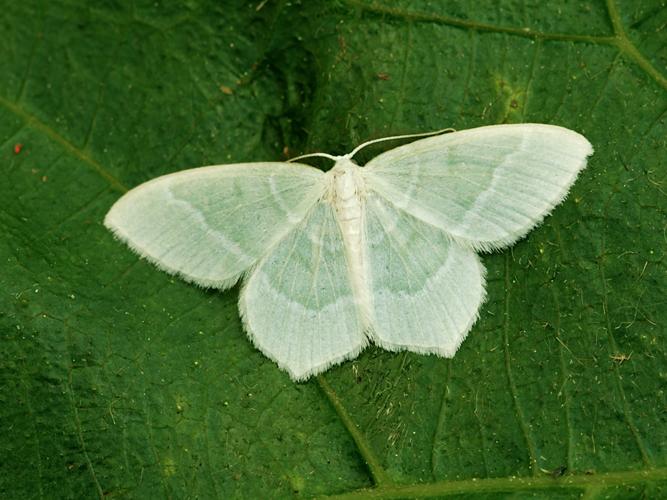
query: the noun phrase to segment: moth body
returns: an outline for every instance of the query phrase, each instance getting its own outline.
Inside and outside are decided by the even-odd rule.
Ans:
[[[338,225],[340,229],[345,248],[345,255],[348,266],[348,272],[350,283],[361,321],[365,329],[370,328],[371,307],[370,292],[367,280],[367,267],[364,256],[364,231],[364,207],[366,195],[366,191],[360,167],[353,161],[346,157],[340,157],[334,166],[328,173],[329,178],[328,199],[334,209]]]
[[[343,157],[318,152],[306,156],[322,156],[336,162],[328,173],[299,162],[257,162],[203,167],[166,175],[135,187],[114,204],[105,218],[105,225],[132,249],[164,270],[204,287],[227,289],[243,278],[238,309],[251,342],[296,380],[303,380],[347,359],[355,358],[370,342],[387,350],[453,356],[477,319],[485,294],[485,271],[477,252],[504,249],[529,233],[565,196],[594,150],[586,138],[570,130],[545,124],[513,124],[481,127],[422,139],[384,152],[360,168],[352,159],[357,151],[382,139],[365,142]]]

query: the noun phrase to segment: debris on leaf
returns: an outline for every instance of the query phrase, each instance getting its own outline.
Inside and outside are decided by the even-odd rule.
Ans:
[[[632,352],[628,354],[618,353],[609,356],[614,361],[618,362],[620,364],[631,359],[632,353]]]

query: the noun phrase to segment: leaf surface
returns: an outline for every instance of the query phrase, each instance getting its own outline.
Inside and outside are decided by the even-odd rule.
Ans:
[[[342,0],[334,2],[268,1],[254,2],[12,2],[0,11],[0,230],[0,428],[0,496],[13,498],[58,497],[206,498],[344,495],[375,498],[466,497],[656,498],[666,495],[667,451],[665,400],[667,149],[667,10],[661,1],[539,2]],[[588,137],[597,151],[565,201],[540,226],[510,250],[483,256],[488,272],[488,297],[477,323],[453,360],[368,348],[361,356],[303,384],[296,384],[249,344],[237,312],[238,288],[223,293],[201,290],[165,274],[134,255],[101,226],[105,212],[124,191],[152,177],[190,167],[231,162],[280,160],[306,152],[345,153],[364,140],[403,133],[517,122],[545,122],[573,128]],[[392,145],[384,143],[359,155],[363,162]]]

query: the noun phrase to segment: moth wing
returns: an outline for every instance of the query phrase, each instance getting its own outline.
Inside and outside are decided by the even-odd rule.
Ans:
[[[475,252],[457,244],[443,230],[426,223],[399,209],[378,195],[370,193],[367,199],[365,217],[365,248],[368,271],[367,280],[372,300],[372,338],[375,343],[388,350],[408,350],[421,353],[431,353],[447,357],[453,356],[477,318],[479,309],[485,297],[484,282],[484,268]]]
[[[268,357],[273,360],[295,380],[303,380],[326,369],[332,365],[356,356],[367,344],[357,305],[352,291],[342,235],[330,204],[322,202],[315,205],[308,217],[274,248],[258,265],[247,279],[238,302],[245,328],[254,344]]]
[[[268,162],[223,165],[198,168],[166,175],[147,182],[129,191],[114,204],[106,216],[104,223],[112,232],[140,255],[154,263],[160,268],[202,286],[225,289],[233,285],[245,270],[254,264],[279,240],[304,218],[307,212],[316,202],[322,192],[323,172],[303,164]]]
[[[563,199],[593,151],[591,144],[580,134],[561,127],[538,124],[516,124],[481,127],[424,139],[388,151],[371,160],[362,170],[368,186],[398,207],[421,220],[444,230],[463,245],[479,250],[489,250],[507,246],[522,237],[537,224]]]

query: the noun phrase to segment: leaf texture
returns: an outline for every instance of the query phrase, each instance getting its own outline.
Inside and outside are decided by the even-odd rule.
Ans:
[[[27,2],[9,2],[0,13],[0,262],[0,451],[0,496],[11,498],[200,498],[320,496],[395,498],[433,497],[634,498],[664,498],[667,479],[667,428],[665,424],[666,236],[667,75],[665,54],[667,11],[660,1],[552,2],[443,2],[382,0],[214,2]],[[237,309],[239,287],[223,293],[208,292],[161,272],[117,242],[101,223],[108,208],[129,188],[158,175],[207,164],[272,161],[312,151],[342,154],[366,139],[403,133],[519,122],[552,123],[583,133],[597,150],[563,204],[513,249],[481,258],[487,270],[487,299],[470,334],[452,360],[373,348],[306,384],[295,384],[247,341]],[[395,145],[383,144],[360,154],[362,162]]]

